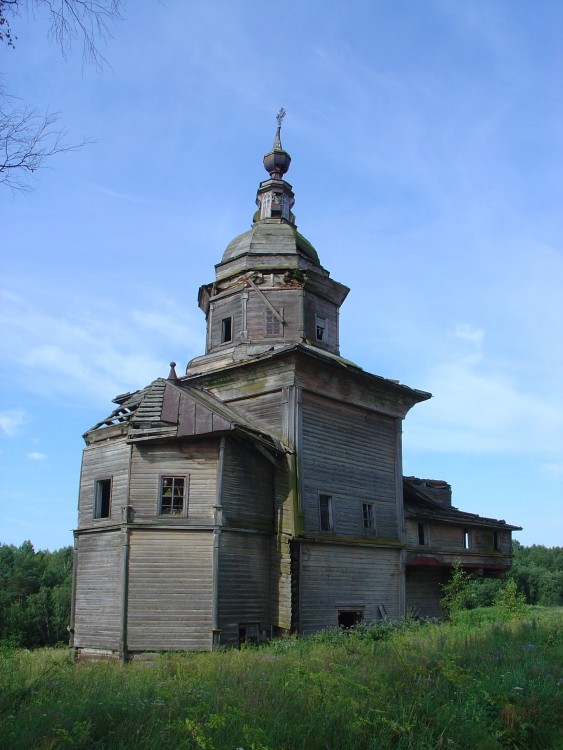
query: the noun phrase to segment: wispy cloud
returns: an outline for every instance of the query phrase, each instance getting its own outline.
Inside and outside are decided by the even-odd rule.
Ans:
[[[47,455],[43,453],[35,451],[31,452],[26,453],[26,458],[31,461],[40,462],[44,461],[47,459]]]
[[[553,456],[563,454],[563,411],[553,407],[552,394],[529,393],[504,370],[499,362],[492,362],[486,357],[470,353],[450,360],[437,362],[429,373],[430,390],[435,394],[428,408],[415,410],[410,418],[406,440],[411,448],[448,453],[494,453]]]
[[[184,362],[201,351],[203,345],[202,327],[194,323],[189,313],[179,316],[176,305],[165,298],[152,298],[153,306],[142,310],[129,306],[120,306],[106,299],[86,306],[68,298],[59,297],[59,305],[52,300],[47,304],[38,296],[22,296],[12,293],[3,315],[7,333],[0,343],[0,349],[5,365],[11,370],[12,376],[25,381],[28,388],[37,393],[52,397],[106,402],[117,393],[142,387],[157,377],[167,375],[169,360]],[[22,424],[23,416],[20,412],[7,412],[2,423],[3,430],[13,433]]]
[[[12,437],[17,435],[28,420],[27,414],[22,410],[14,409],[16,410],[7,410],[0,413],[0,429],[5,436]]]

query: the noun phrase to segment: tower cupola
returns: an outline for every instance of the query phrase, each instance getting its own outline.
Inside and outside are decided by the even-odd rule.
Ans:
[[[295,218],[291,211],[295,200],[291,185],[282,178],[288,170],[291,162],[291,157],[283,148],[281,142],[281,126],[286,113],[282,106],[278,112],[276,133],[272,150],[264,156],[263,163],[271,178],[260,183],[257,193],[256,203],[259,209],[254,216],[254,222],[269,218],[281,218],[293,224],[295,223]]]
[[[194,374],[255,357],[278,349],[307,344],[335,355],[339,355],[339,308],[350,289],[331,279],[310,242],[298,232],[292,211],[294,196],[291,186],[284,178],[292,159],[281,145],[281,126],[286,111],[281,107],[277,116],[277,126],[273,147],[264,157],[263,164],[270,177],[261,182],[258,188],[256,202],[258,206],[251,228],[234,238],[225,249],[221,261],[215,267],[215,281],[200,287],[198,302],[207,320],[206,354],[189,362],[187,374]]]

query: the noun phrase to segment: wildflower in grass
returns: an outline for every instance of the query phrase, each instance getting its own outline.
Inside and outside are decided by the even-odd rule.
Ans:
[[[524,649],[533,649],[537,647],[535,643],[525,643],[527,644],[523,644],[522,647]]]

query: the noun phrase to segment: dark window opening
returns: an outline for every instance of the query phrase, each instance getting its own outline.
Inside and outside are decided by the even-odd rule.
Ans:
[[[316,341],[324,341],[326,338],[326,319],[317,315],[315,316],[316,334]]]
[[[363,612],[360,610],[338,610],[338,627],[345,629],[349,629],[359,624],[363,621]]]
[[[470,533],[469,529],[465,528],[463,530],[463,548],[467,550],[470,549],[471,543]]]
[[[417,525],[418,539],[418,544],[421,545],[425,545],[426,543],[425,527],[423,523],[418,523]]]
[[[500,535],[498,531],[494,531],[493,534],[493,549],[496,551],[500,550]]]
[[[161,486],[160,511],[160,515],[184,515],[185,486],[185,477],[163,477]]]
[[[324,494],[319,494],[319,508],[320,530],[323,531],[331,531],[333,528],[332,505],[332,496]]]
[[[94,514],[95,518],[109,518],[111,510],[111,495],[112,479],[104,479],[96,482],[95,513]]]
[[[362,503],[363,521],[363,527],[365,531],[371,532],[375,530],[375,520],[374,507],[373,503]]]
[[[232,317],[228,317],[221,320],[221,343],[224,343],[232,341]]]
[[[259,623],[240,623],[239,626],[239,645],[245,643],[259,643]]]

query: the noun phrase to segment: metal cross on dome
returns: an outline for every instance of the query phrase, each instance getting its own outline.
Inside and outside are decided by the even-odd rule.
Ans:
[[[281,128],[282,122],[286,114],[286,110],[282,107],[281,107],[276,117],[277,122],[278,124],[278,128]]]

